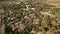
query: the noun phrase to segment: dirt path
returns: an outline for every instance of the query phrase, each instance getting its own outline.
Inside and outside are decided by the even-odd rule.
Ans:
[[[44,4],[45,3],[56,6],[56,7],[60,7],[60,0],[44,0]]]
[[[0,26],[0,34],[2,34],[2,28]]]

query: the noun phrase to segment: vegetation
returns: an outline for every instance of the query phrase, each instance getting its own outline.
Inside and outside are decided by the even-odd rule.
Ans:
[[[60,13],[60,8],[56,8],[56,6],[51,5],[41,2],[43,1],[39,1],[35,0],[37,1],[32,0],[28,0],[27,2],[27,0],[23,2],[17,3],[19,4],[7,5],[7,4],[2,6],[2,7],[4,11],[4,16],[3,14],[4,18],[4,20],[3,18],[5,26],[4,31],[5,29],[5,34],[42,34],[40,33],[45,34],[60,34],[60,15],[59,17]]]

